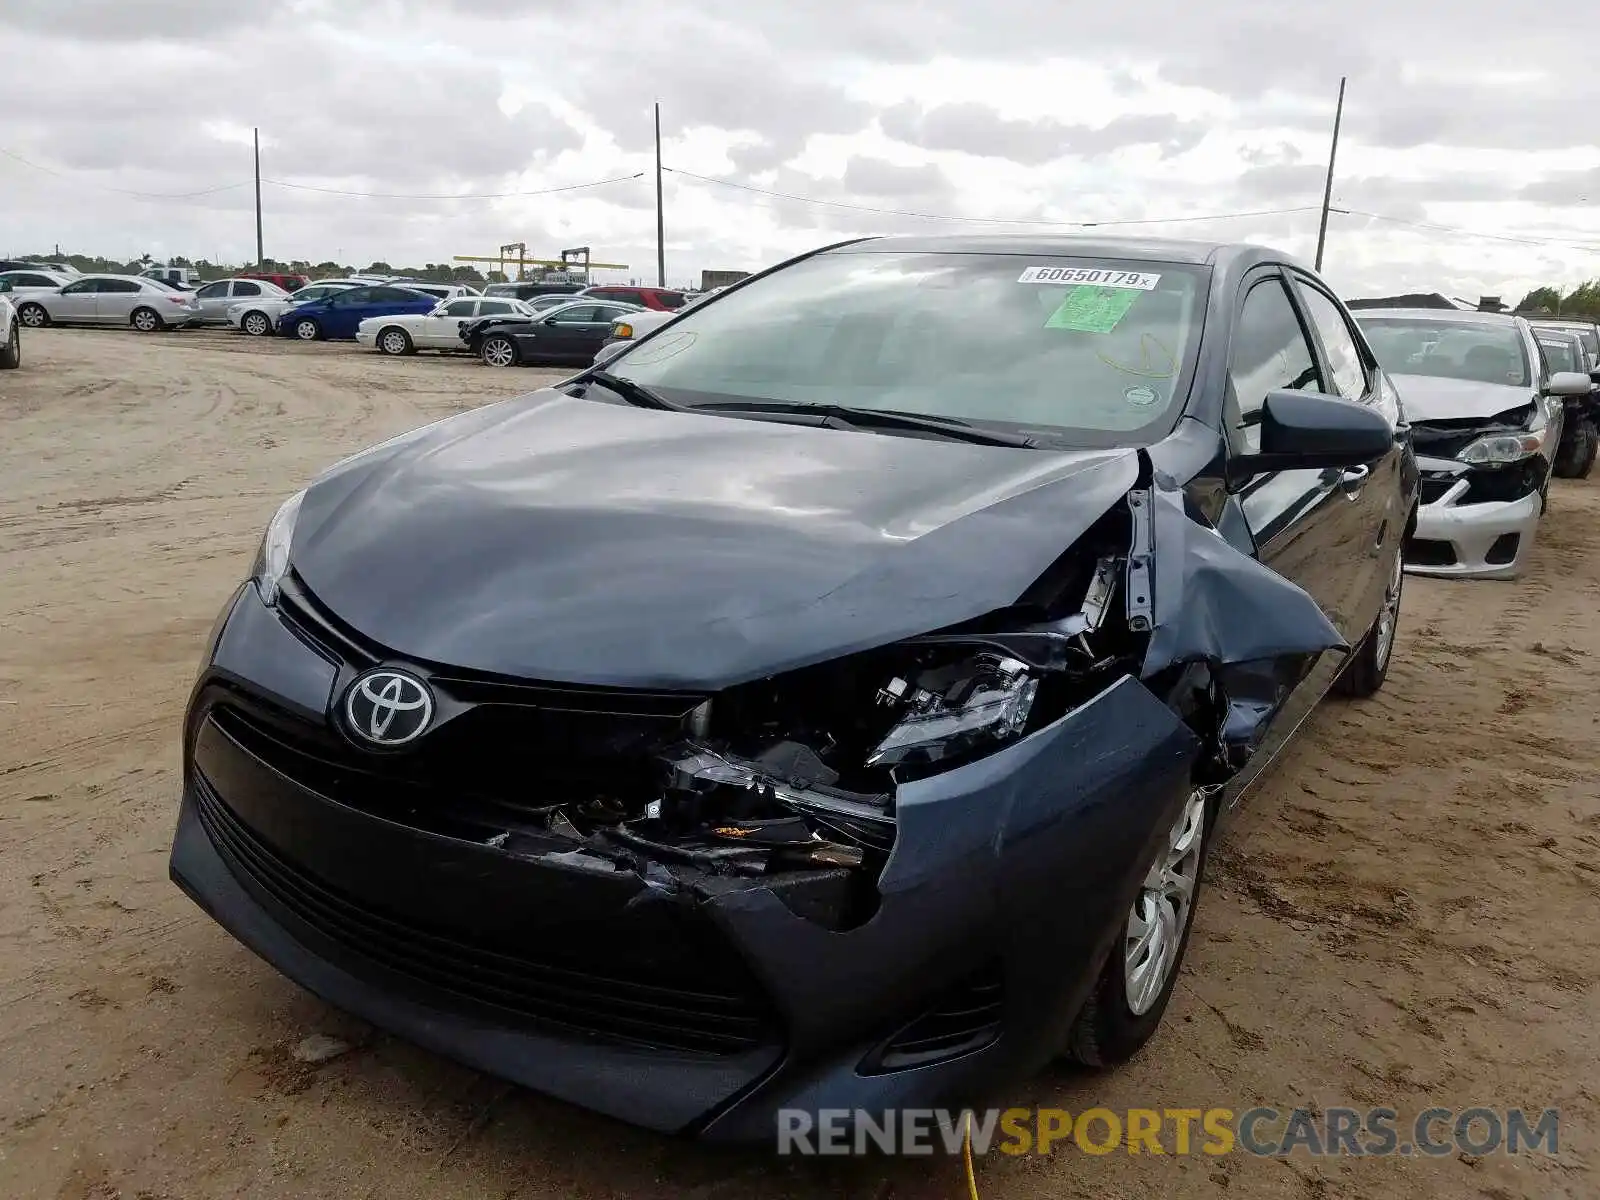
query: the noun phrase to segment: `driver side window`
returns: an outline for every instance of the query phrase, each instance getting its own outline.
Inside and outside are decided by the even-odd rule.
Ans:
[[[1312,347],[1282,280],[1276,276],[1256,282],[1247,293],[1234,333],[1229,365],[1230,403],[1224,407],[1229,436],[1245,454],[1260,451],[1259,421],[1265,396],[1273,390],[1323,390]]]

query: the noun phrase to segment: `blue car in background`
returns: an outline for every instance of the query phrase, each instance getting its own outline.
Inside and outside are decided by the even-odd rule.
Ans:
[[[439,303],[437,297],[405,287],[392,285],[373,285],[342,290],[291,308],[278,317],[278,334],[303,340],[354,339],[360,322],[370,317],[429,312]]]

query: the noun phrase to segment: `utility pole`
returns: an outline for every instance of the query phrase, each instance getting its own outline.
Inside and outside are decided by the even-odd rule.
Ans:
[[[661,155],[660,107],[658,101],[654,108],[655,142],[655,177],[656,199],[658,279],[658,287],[665,288],[664,241],[664,222]]]
[[[259,141],[259,129],[253,129],[254,155],[254,180],[257,264],[258,268],[265,266],[263,243]]]
[[[1314,266],[1319,271],[1321,270],[1326,237],[1337,148],[1342,118],[1342,111],[1346,86],[1346,77],[1341,77],[1327,171]]]

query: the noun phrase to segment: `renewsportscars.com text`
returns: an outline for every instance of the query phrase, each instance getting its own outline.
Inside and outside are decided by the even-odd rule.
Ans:
[[[871,1112],[845,1109],[781,1110],[777,1117],[777,1150],[780,1155],[961,1154],[969,1136],[972,1154],[1047,1154],[1069,1144],[1088,1154],[1227,1155],[1340,1157],[1481,1155],[1559,1152],[1559,1110],[1476,1107],[1457,1109],[1433,1106],[1404,1121],[1395,1108],[1249,1108],[1089,1109],[1077,1114],[1055,1108],[989,1110],[905,1109]]]

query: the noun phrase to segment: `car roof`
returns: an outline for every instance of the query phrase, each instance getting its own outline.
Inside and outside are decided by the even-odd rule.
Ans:
[[[951,234],[923,236],[913,235],[888,236],[862,239],[829,247],[824,252],[878,252],[1025,255],[1102,258],[1242,268],[1260,261],[1279,261],[1302,265],[1293,257],[1268,247],[1250,243],[1222,243],[1213,241],[1091,234]]]
[[[1515,325],[1521,318],[1509,313],[1498,313],[1473,310],[1452,310],[1425,308],[1368,308],[1351,311],[1359,322],[1376,317],[1402,317],[1413,320],[1424,320],[1450,324]]]

